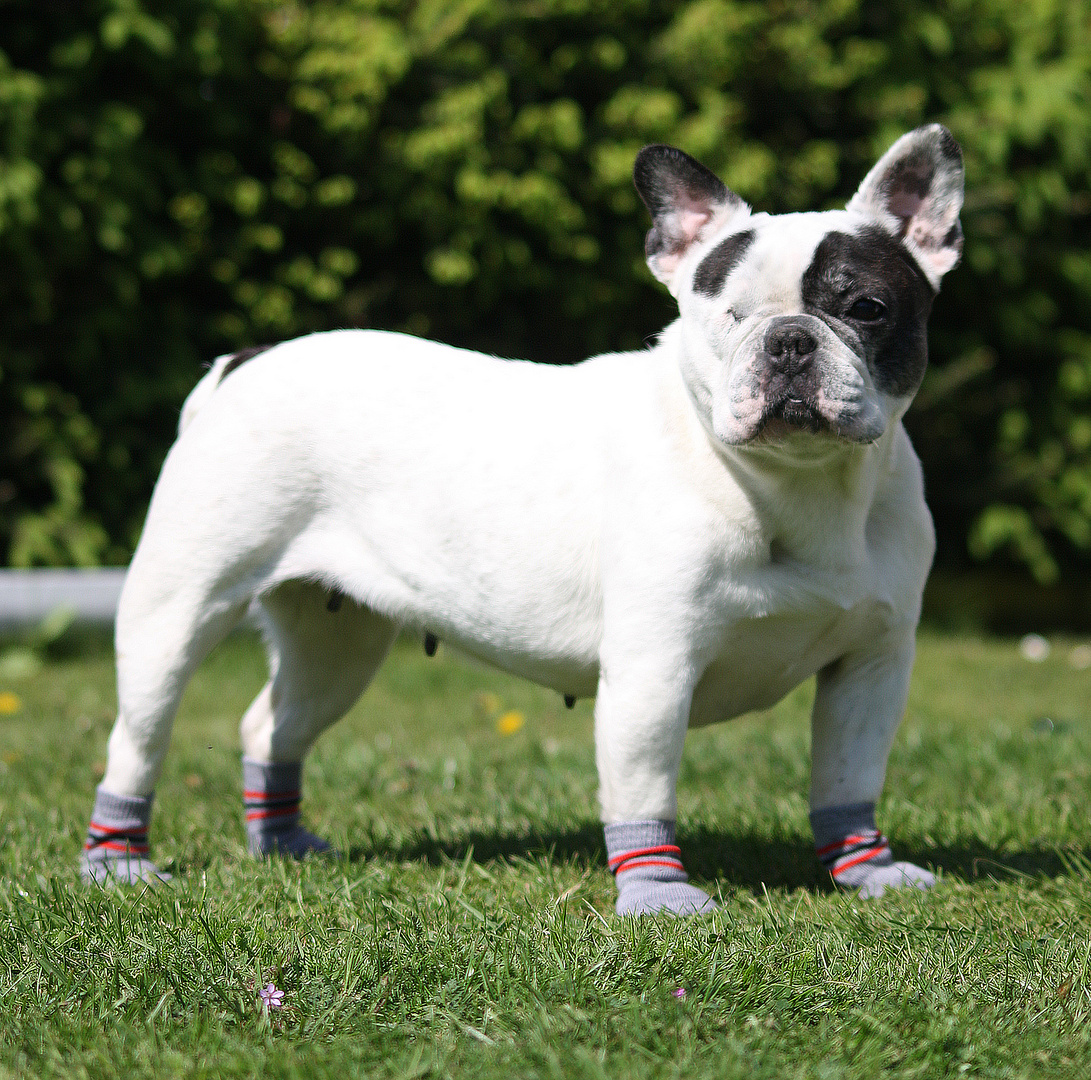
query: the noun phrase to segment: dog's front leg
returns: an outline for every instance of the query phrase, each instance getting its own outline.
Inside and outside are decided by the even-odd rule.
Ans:
[[[875,825],[875,807],[884,782],[889,752],[905,709],[914,654],[914,633],[911,627],[888,634],[859,653],[849,654],[819,673],[812,720],[811,820],[818,855],[838,886],[858,889],[862,897],[880,896],[887,887],[930,888],[936,880],[931,873],[908,862],[894,862],[888,842]]]
[[[695,678],[686,662],[669,663],[660,657],[633,655],[602,665],[595,709],[596,752],[607,852],[611,870],[615,873],[619,894],[616,907],[619,914],[645,914],[663,912],[685,915],[714,910],[716,905],[706,893],[689,884],[675,840],[676,786]]]

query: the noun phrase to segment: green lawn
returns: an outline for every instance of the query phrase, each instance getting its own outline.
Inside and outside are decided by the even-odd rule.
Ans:
[[[723,909],[705,920],[616,919],[596,814],[590,702],[568,713],[559,697],[403,642],[355,712],[323,738],[308,764],[306,817],[348,855],[340,862],[256,863],[245,856],[236,729],[238,717],[265,677],[261,651],[251,637],[233,637],[200,670],[181,709],[152,825],[154,855],[176,878],[157,890],[104,891],[81,884],[75,868],[114,710],[111,661],[103,651],[50,662],[39,674],[0,684],[0,841],[0,1076],[173,1077],[771,1077],[1091,1076],[1091,672],[1071,664],[1071,642],[1058,642],[1042,664],[1022,659],[1016,642],[923,635],[908,716],[895,749],[879,818],[899,854],[940,870],[937,890],[863,902],[831,892],[814,862],[806,816],[809,686],[770,712],[690,736],[680,784],[680,841],[694,880],[718,895]],[[255,988],[272,982],[285,993],[283,1009],[262,1013]],[[502,735],[497,718],[516,709],[526,722]]]

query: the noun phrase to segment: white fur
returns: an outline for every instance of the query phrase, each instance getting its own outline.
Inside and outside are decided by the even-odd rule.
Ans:
[[[801,681],[841,660],[819,683],[846,685],[839,708],[824,707],[821,738],[837,748],[864,723],[877,745],[867,768],[816,770],[816,805],[874,799],[881,787],[886,751],[904,705],[911,639],[933,543],[917,463],[899,422],[874,443],[860,446],[809,436],[731,453],[710,441],[679,375],[682,326],[676,323],[650,352],[603,356],[568,369],[502,361],[399,335],[367,331],[334,332],[289,342],[246,363],[209,394],[212,371],[194,393],[205,399],[199,411],[187,406],[183,434],[167,458],[124,590],[118,621],[120,712],[103,786],[119,794],[147,794],[155,782],[178,696],[194,666],[256,596],[263,598],[274,642],[273,683],[258,697],[243,726],[244,752],[260,760],[298,760],[321,729],[348,709],[382,659],[399,625],[430,632],[456,648],[565,693],[595,695],[605,819],[673,818],[675,774],[687,724],[703,724],[769,705]],[[878,674],[857,690],[845,674],[859,664]],[[350,597],[337,614],[325,610],[329,588]],[[816,760],[839,756],[816,744]]]
[[[183,410],[180,436],[166,460],[122,597],[116,628],[120,706],[103,787],[117,794],[148,794],[156,782],[179,697],[196,664],[258,598],[269,630],[271,677],[242,723],[243,751],[258,761],[299,761],[319,733],[353,705],[403,626],[566,694],[596,697],[596,741],[603,820],[674,819],[676,778],[686,729],[767,707],[815,673],[812,807],[875,801],[881,791],[890,746],[905,705],[922,589],[934,549],[918,463],[899,419],[907,404],[877,394],[862,362],[835,340],[819,343],[831,366],[828,394],[854,394],[868,430],[848,438],[797,431],[735,444],[728,429],[744,403],[745,370],[760,320],[799,308],[798,279],[823,231],[850,215],[785,218],[752,281],[754,317],[737,325],[690,291],[691,270],[717,236],[697,239],[671,270],[683,314],[647,352],[603,355],[567,369],[503,360],[391,333],[355,330],[318,334],[276,346],[221,379],[225,357],[200,381]],[[340,611],[326,610],[333,590],[346,595]]]

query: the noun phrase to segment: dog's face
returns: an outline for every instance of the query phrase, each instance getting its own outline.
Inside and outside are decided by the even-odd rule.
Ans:
[[[791,443],[797,435],[818,435],[859,443],[872,443],[904,412],[921,381],[927,362],[926,320],[942,276],[957,264],[961,250],[962,161],[958,145],[944,128],[933,124],[905,135],[879,160],[845,210],[777,216],[755,214],[708,170],[679,150],[664,146],[647,146],[637,158],[633,179],[654,220],[646,245],[649,267],[680,301],[684,376],[705,426],[722,445]]]

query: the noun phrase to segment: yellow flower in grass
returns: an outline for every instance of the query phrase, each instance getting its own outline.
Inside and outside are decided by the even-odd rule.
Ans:
[[[12,715],[18,712],[22,709],[23,703],[20,697],[13,692],[9,691],[0,692],[0,716],[7,716]]]
[[[475,711],[479,718],[483,720],[494,720],[496,731],[503,736],[509,736],[520,730],[525,725],[525,717],[519,710],[505,710],[500,697],[495,692],[485,691],[475,695],[474,705]]]
[[[521,729],[524,725],[525,719],[522,713],[516,710],[509,710],[500,715],[496,722],[496,728],[499,734],[505,736],[509,736]]]

